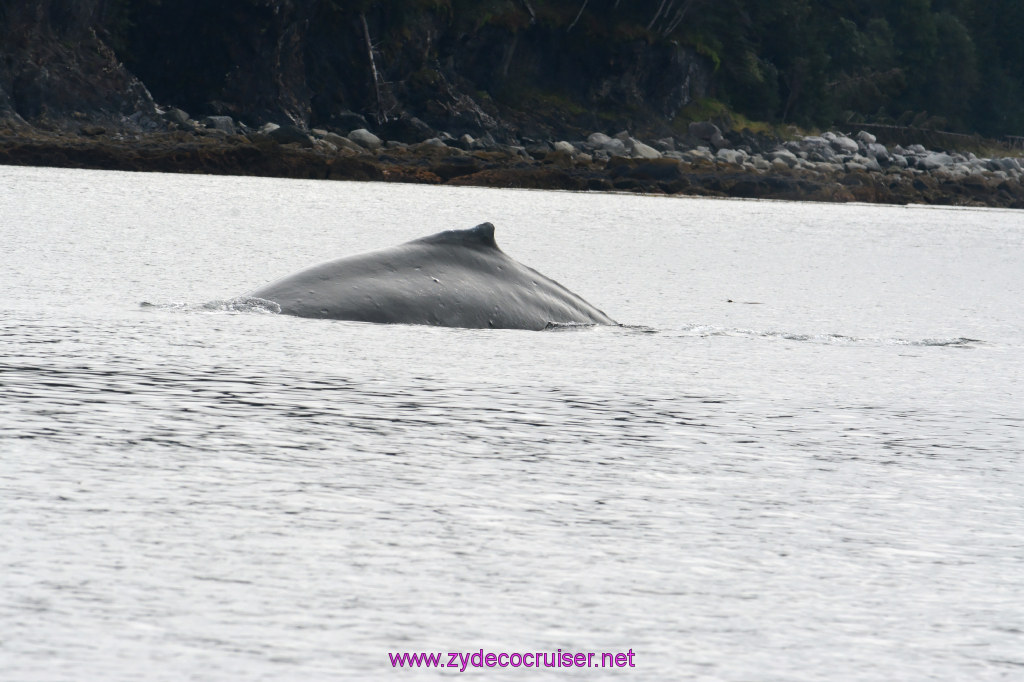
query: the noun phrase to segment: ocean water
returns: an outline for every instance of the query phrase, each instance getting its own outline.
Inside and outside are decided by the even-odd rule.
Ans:
[[[558,679],[721,680],[1021,680],[1024,669],[1024,213],[995,210],[810,204],[0,167],[0,679],[7,681],[138,680]],[[494,222],[500,247],[596,304],[624,326],[534,332],[393,326],[289,318],[241,304],[235,297],[307,265],[485,221]],[[633,653],[633,668],[485,667],[394,670],[389,654],[535,652]]]

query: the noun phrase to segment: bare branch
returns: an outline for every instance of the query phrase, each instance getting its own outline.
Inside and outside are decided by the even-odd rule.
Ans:
[[[571,31],[581,17],[588,4],[589,0],[584,0],[584,1],[576,17],[567,29],[567,33]]]
[[[522,2],[525,6],[527,10],[530,15],[531,19],[530,23],[533,24],[537,21],[536,13],[534,9],[529,0],[522,0]]]
[[[372,42],[365,13],[359,15],[362,26],[368,54],[378,107],[378,123],[382,123],[388,120],[383,101],[381,89],[381,79],[376,65],[375,54],[375,49]]]
[[[660,16],[668,0],[662,0],[659,6],[647,27],[647,30],[650,31]]]

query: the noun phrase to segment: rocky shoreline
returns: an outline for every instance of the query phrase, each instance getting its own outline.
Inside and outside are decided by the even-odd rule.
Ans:
[[[197,122],[178,108],[164,113],[168,128],[146,132],[72,123],[45,130],[24,123],[0,128],[0,164],[145,171],[223,174],[342,180],[359,180],[582,191],[613,191],[658,194],[839,202],[946,205],[1024,208],[1024,157],[1010,155],[980,158],[971,153],[927,149],[920,145],[887,147],[865,130],[852,135],[832,132],[785,141],[747,131],[724,131],[711,122],[692,123],[685,135],[642,141],[624,131],[613,135],[597,132],[578,140],[496,140],[492,137],[454,136],[433,130],[414,118],[375,134],[354,114],[350,130],[304,129],[270,123],[253,130],[227,116],[211,116]]]

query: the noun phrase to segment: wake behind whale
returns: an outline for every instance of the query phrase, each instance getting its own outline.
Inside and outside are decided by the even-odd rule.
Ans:
[[[447,231],[375,252],[338,259],[302,271],[255,290],[245,296],[279,304],[281,313],[295,316],[381,323],[398,323],[470,328],[497,328],[539,330],[554,326],[616,324],[610,317],[558,283],[508,256],[496,245],[492,223],[484,223],[470,229]]]

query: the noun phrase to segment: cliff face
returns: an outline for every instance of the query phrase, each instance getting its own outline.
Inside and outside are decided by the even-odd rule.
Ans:
[[[629,127],[639,131],[662,132],[681,108],[707,91],[711,73],[710,62],[693,51],[668,41],[652,42],[645,38],[609,39],[536,15],[531,2],[489,2],[489,12],[460,11],[447,2],[335,2],[331,0],[147,0],[0,0],[0,114],[39,124],[78,116],[144,127],[156,120],[154,98],[163,105],[182,107],[195,116],[225,113],[252,126],[270,122],[307,126],[353,127],[362,115],[371,128],[389,128],[394,138],[420,136],[427,127],[452,133],[491,134],[498,139]]]
[[[115,54],[97,32],[97,27],[102,27],[105,2],[101,0],[4,0],[0,5],[0,116],[16,123],[27,121],[46,127],[62,126],[68,119],[104,122],[113,121],[143,128],[156,126],[156,107],[145,86],[122,65]]]

